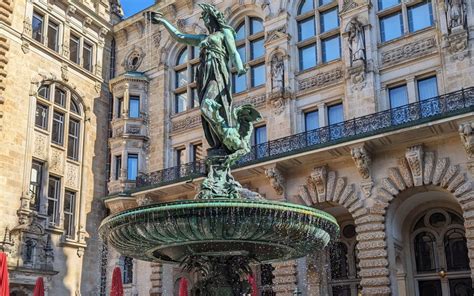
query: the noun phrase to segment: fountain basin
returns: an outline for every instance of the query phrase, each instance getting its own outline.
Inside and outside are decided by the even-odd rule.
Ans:
[[[339,227],[334,217],[322,211],[308,207],[291,203],[261,200],[239,199],[210,199],[167,202],[139,207],[110,216],[104,219],[99,229],[100,235],[120,253],[141,260],[174,263],[178,263],[190,255],[215,256],[246,256],[261,262],[272,262],[299,258],[323,248],[333,239],[338,236]]]

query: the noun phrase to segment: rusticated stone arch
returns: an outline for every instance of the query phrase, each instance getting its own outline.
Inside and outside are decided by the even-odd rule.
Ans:
[[[299,186],[299,190],[298,195],[305,204],[309,206],[315,205],[327,202],[335,203],[347,209],[354,219],[366,213],[364,206],[364,201],[360,198],[360,194],[356,190],[354,184],[348,184],[346,178],[342,177],[338,177],[337,171],[328,171],[327,166],[322,166],[314,169],[310,176],[306,179],[306,184]]]
[[[407,148],[405,156],[398,159],[396,167],[392,167],[387,170],[387,175],[379,181],[374,193],[374,197],[366,215],[360,217],[355,220],[358,236],[359,262],[361,282],[363,289],[363,295],[387,295],[391,294],[389,275],[387,245],[385,226],[385,218],[387,210],[392,200],[402,192],[411,188],[422,186],[435,186],[452,194],[459,203],[463,211],[465,229],[468,242],[469,255],[471,268],[471,277],[474,278],[474,194],[471,181],[460,167],[460,165],[451,163],[450,159],[446,157],[439,157],[433,152],[424,152],[422,144]]]

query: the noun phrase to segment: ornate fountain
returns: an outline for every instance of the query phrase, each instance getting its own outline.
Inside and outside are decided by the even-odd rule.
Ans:
[[[206,163],[208,172],[194,200],[159,203],[135,208],[107,217],[102,223],[99,230],[102,237],[120,253],[141,260],[180,264],[184,270],[200,273],[202,279],[193,290],[193,295],[220,296],[236,296],[251,292],[246,279],[246,275],[251,273],[250,264],[282,261],[299,258],[322,249],[338,235],[339,227],[334,217],[326,213],[309,207],[288,203],[265,200],[259,194],[243,188],[232,176],[230,167],[250,150],[250,140],[253,130],[253,123],[261,119],[260,113],[249,104],[234,109],[232,102],[229,62],[233,65],[240,76],[246,72],[235,46],[235,31],[227,24],[223,14],[210,4],[199,4],[203,11],[201,17],[209,31],[209,35],[193,35],[180,33],[160,12],[148,12],[144,14],[147,21],[164,26],[175,40],[185,44],[200,47],[200,65],[196,73],[204,133],[210,146]]]

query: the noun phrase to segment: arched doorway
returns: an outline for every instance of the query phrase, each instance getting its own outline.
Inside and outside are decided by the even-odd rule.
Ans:
[[[455,296],[472,295],[472,285],[465,231],[461,208],[455,198],[451,194],[430,186],[407,190],[394,199],[387,212],[387,222],[386,226],[388,255],[393,294],[399,295],[430,296]]]

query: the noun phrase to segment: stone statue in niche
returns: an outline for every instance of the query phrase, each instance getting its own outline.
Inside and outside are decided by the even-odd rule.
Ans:
[[[365,51],[365,44],[364,29],[363,25],[357,18],[353,18],[349,23],[346,30],[348,34],[348,45],[350,50],[351,64],[358,63],[358,61],[365,62],[366,58]]]
[[[271,66],[272,84],[272,88],[273,90],[280,91],[284,89],[284,64],[283,57],[275,55],[274,55],[271,61]]]
[[[447,22],[449,30],[451,30],[455,28],[465,28],[467,19],[466,18],[466,4],[464,0],[446,0],[446,4]]]

